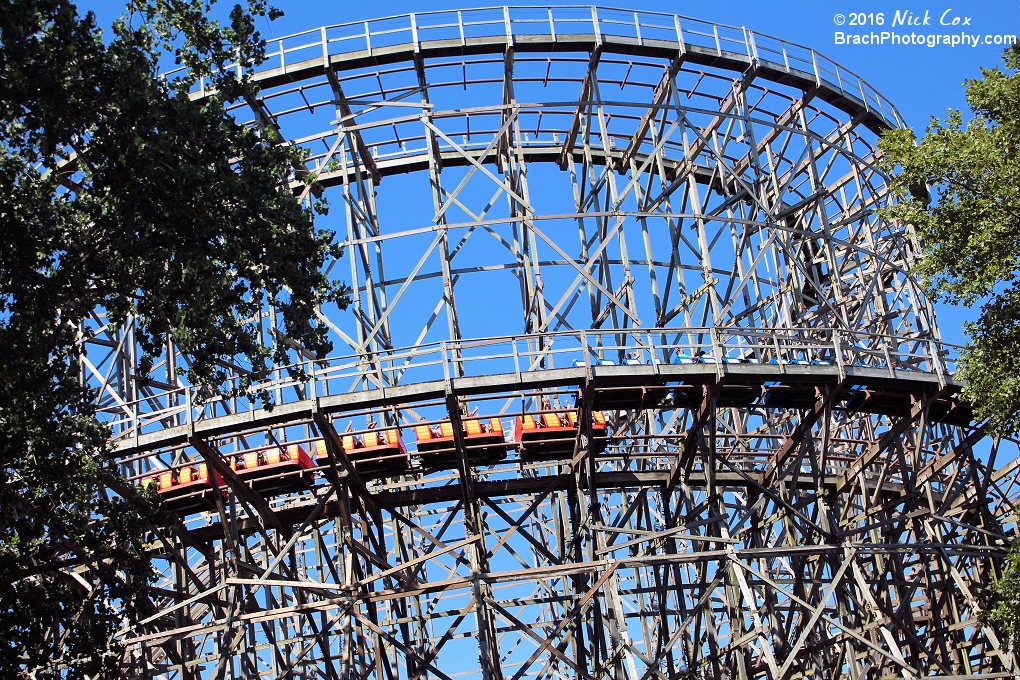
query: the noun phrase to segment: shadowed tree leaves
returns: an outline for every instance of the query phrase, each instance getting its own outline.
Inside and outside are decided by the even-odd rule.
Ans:
[[[132,617],[148,611],[149,559],[144,547],[160,523],[151,493],[131,491],[111,467],[105,428],[94,419],[93,395],[81,386],[79,355],[91,315],[105,309],[107,324],[127,325],[141,353],[142,374],[165,353],[169,338],[188,359],[183,378],[207,398],[226,389],[247,390],[269,375],[272,366],[290,362],[287,342],[269,343],[260,330],[265,309],[276,308],[282,335],[320,357],[330,350],[324,327],[315,321],[315,307],[329,301],[345,306],[344,289],[329,283],[322,272],[326,259],[338,255],[330,233],[314,229],[312,213],[295,200],[289,183],[302,179],[302,152],[277,143],[275,131],[240,127],[225,111],[230,101],[254,96],[254,85],[223,67],[238,55],[249,68],[264,55],[253,18],[270,12],[264,2],[232,9],[227,25],[211,22],[200,3],[153,0],[132,2],[129,17],[105,43],[91,15],[81,17],[67,0],[11,0],[0,17],[0,211],[0,487],[0,675],[114,673],[119,659],[114,637],[123,611]],[[167,83],[157,76],[160,50],[167,48],[197,75]],[[198,102],[186,90],[198,74],[206,76],[218,94]],[[245,377],[224,387],[225,365],[240,366]]]

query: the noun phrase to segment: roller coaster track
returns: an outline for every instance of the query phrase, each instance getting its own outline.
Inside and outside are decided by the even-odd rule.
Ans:
[[[349,311],[321,310],[337,354],[319,361],[291,342],[293,364],[261,386],[273,405],[233,392],[246,367],[232,364],[222,394],[201,402],[180,374],[188,360],[171,345],[147,376],[137,373],[131,321],[114,326],[97,310],[84,366],[123,473],[135,484],[155,480],[180,523],[151,546],[161,573],[151,592],[156,613],[118,633],[128,647],[121,674],[144,678],[555,679],[1013,677],[1018,660],[978,617],[1013,535],[1020,469],[1013,440],[990,440],[958,395],[953,348],[941,342],[931,306],[911,272],[919,251],[910,229],[875,214],[889,199],[873,153],[877,133],[902,124],[894,107],[860,78],[814,51],[751,31],[667,14],[564,6],[430,12],[327,27],[268,42],[268,61],[252,73],[262,92],[232,109],[238,119],[308,149],[310,184],[294,181],[298,199],[332,198],[330,221],[346,251],[327,271],[354,289]],[[265,342],[282,342],[274,309],[261,318]],[[200,80],[192,96],[211,94]]]

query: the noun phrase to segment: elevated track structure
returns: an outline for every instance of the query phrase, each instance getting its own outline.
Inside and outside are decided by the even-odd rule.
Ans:
[[[161,574],[151,593],[156,613],[121,633],[124,677],[408,680],[475,678],[486,680],[754,678],[1010,677],[1020,672],[1016,658],[978,617],[1014,534],[1018,473],[1015,442],[985,439],[954,379],[953,349],[941,342],[930,303],[911,270],[919,250],[910,227],[884,221],[877,212],[890,199],[874,153],[879,132],[903,124],[895,108],[861,78],[809,49],[746,30],[665,14],[586,7],[513,7],[422,13],[322,28],[269,42],[268,60],[252,74],[262,93],[232,109],[237,118],[307,149],[311,182],[293,185],[300,200],[330,199],[330,221],[346,251],[328,270],[353,288],[349,311],[320,310],[337,349],[322,362],[293,345],[293,364],[264,385],[275,407],[234,395],[199,402],[178,371],[188,361],[171,346],[148,376],[138,375],[131,322],[115,327],[97,312],[84,365],[126,476],[134,483],[156,483],[179,526],[152,546]],[[261,318],[265,341],[284,341],[269,308]],[[232,380],[244,376],[244,365],[224,365]]]

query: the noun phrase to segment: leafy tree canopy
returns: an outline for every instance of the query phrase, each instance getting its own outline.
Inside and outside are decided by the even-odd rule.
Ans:
[[[315,306],[331,301],[345,306],[344,291],[326,281],[321,265],[335,253],[330,233],[314,229],[312,211],[298,205],[288,184],[302,174],[302,152],[279,144],[273,131],[240,127],[226,112],[227,103],[256,94],[254,84],[221,68],[238,57],[249,68],[264,58],[254,18],[277,13],[259,0],[233,8],[226,23],[212,21],[202,0],[133,0],[107,41],[90,13],[82,17],[69,0],[9,0],[0,14],[0,209],[0,527],[0,676],[115,673],[119,653],[113,641],[121,611],[132,618],[146,613],[151,566],[143,545],[161,525],[152,494],[131,492],[111,467],[105,428],[94,418],[93,396],[80,382],[83,330],[99,309],[109,325],[132,321],[143,373],[165,350],[168,338],[189,358],[186,379],[207,397],[221,389],[224,363],[240,363],[251,370],[240,389],[250,388],[287,359],[285,344],[266,349],[259,335],[260,312],[271,304],[278,310],[283,334],[319,356],[330,350],[324,327],[315,321]],[[158,63],[167,53],[192,70],[187,78],[169,83],[159,77]],[[194,78],[205,75],[219,93],[197,102],[187,95]]]
[[[918,269],[935,297],[969,306],[981,305],[978,319],[965,325],[970,341],[962,353],[960,376],[967,381],[963,394],[997,435],[1016,435],[1020,428],[1020,209],[1020,48],[1014,46],[1004,53],[1005,68],[982,69],[982,78],[966,81],[966,99],[973,116],[965,122],[962,112],[951,110],[944,121],[933,118],[919,144],[910,129],[893,130],[884,134],[880,144],[886,170],[902,170],[889,182],[892,193],[900,199],[885,211],[887,216],[915,226],[924,253]],[[1002,632],[1006,645],[1020,647],[1020,542],[1014,542],[1001,577],[992,587],[990,605],[980,616],[984,624],[993,624]]]
[[[973,115],[967,123],[960,111],[950,111],[944,121],[933,118],[923,139],[917,144],[912,130],[900,129],[887,132],[879,143],[887,170],[900,166],[901,172],[891,180],[890,189],[902,199],[887,210],[887,215],[915,227],[925,255],[918,269],[934,295],[954,304],[980,305],[979,319],[966,325],[970,345],[963,351],[961,376],[968,381],[964,394],[999,435],[1020,433],[1020,290],[1017,279],[1020,272],[1020,73],[1020,50],[1008,49],[1004,55],[1006,69],[982,69],[982,79],[966,81],[966,98]],[[930,204],[924,186],[934,192]]]
[[[1020,542],[1015,540],[1006,558],[1003,574],[993,586],[990,605],[981,614],[980,619],[983,624],[995,626],[1002,634],[1005,645],[1012,650],[1020,649]]]

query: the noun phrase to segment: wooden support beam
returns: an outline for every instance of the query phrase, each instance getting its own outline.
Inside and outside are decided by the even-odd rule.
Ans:
[[[344,480],[356,493],[358,497],[372,515],[378,517],[379,511],[372,494],[368,489],[358,473],[355,466],[344,449],[341,436],[337,433],[331,421],[321,412],[313,413],[313,419],[320,433],[323,437],[330,465],[327,474],[332,477],[331,482],[339,488]],[[338,473],[336,466],[338,459],[342,464],[342,473]]]
[[[812,408],[803,413],[793,431],[787,437],[776,451],[768,465],[763,476],[766,484],[775,476],[779,474],[788,457],[798,448],[805,437],[809,435],[812,429],[819,419],[830,410],[833,403],[837,401],[841,392],[839,388],[833,391],[830,395],[826,396],[826,391],[819,387],[815,387],[815,402]]]
[[[562,633],[564,629],[588,604],[596,595],[605,582],[614,574],[618,564],[614,563],[607,567],[595,582],[575,603],[567,615],[563,616],[551,632],[536,650],[521,666],[511,680],[519,680],[542,654],[551,646],[556,638]]]
[[[591,52],[586,73],[582,82],[582,86],[575,111],[564,140],[558,163],[561,170],[566,170],[568,166],[567,158],[573,154],[573,150],[586,112],[591,106],[590,102],[593,90],[593,84],[602,54],[602,49],[600,45]]]
[[[924,466],[917,474],[915,485],[920,486],[927,484],[934,476],[938,474],[949,465],[956,462],[976,445],[987,433],[987,424],[982,424],[967,436],[948,453],[943,455]]]
[[[777,140],[784,132],[792,132],[787,129],[795,124],[801,113],[813,100],[820,90],[817,86],[804,92],[800,98],[793,102],[789,108],[777,118],[774,125],[770,125],[767,131],[761,138],[756,140],[755,157],[762,155],[767,147]],[[732,166],[732,175],[739,176],[751,169],[753,155],[749,153]]]
[[[853,482],[855,477],[866,468],[881,454],[899,438],[904,432],[918,420],[927,408],[928,399],[922,396],[915,398],[909,414],[897,420],[889,430],[885,432],[875,441],[852,463],[837,484],[837,491],[840,491]]]
[[[682,53],[666,68],[662,78],[654,90],[650,108],[642,117],[632,138],[623,154],[619,167],[628,168],[638,152],[653,122],[670,95],[674,87],[673,80],[684,62],[684,56]]]
[[[514,61],[515,50],[510,46],[504,55],[504,67],[501,121],[500,129],[504,131],[500,137],[496,153],[496,161],[498,172],[506,173],[511,147],[517,146],[513,143],[511,126],[506,123],[516,115],[514,111],[516,104],[513,81]]]
[[[338,115],[337,124],[342,134],[350,135],[354,141],[354,147],[355,163],[359,162],[366,170],[372,181],[373,185],[378,185],[381,179],[381,175],[374,159],[359,130],[350,128],[348,121],[353,122],[353,113],[341,87],[335,71],[332,67],[326,67],[325,72],[333,92]]]
[[[272,528],[283,534],[290,534],[290,527],[285,527],[264,498],[238,477],[224,459],[217,449],[201,438],[193,437],[190,443],[214,471],[219,473],[238,497],[252,507],[262,519],[267,528]]]
[[[696,129],[687,124],[695,136],[693,143],[685,150],[684,157],[676,166],[673,181],[653,198],[649,193],[645,198],[644,211],[653,211],[667,199],[681,186],[689,182],[692,176],[697,158],[707,149],[711,149],[711,140],[725,121],[729,120],[740,96],[747,90],[754,78],[754,71],[747,73],[720,102],[719,112],[704,128]],[[678,110],[678,114],[686,118],[686,114]]]
[[[426,75],[424,61],[420,53],[416,53],[414,57],[414,65],[423,104],[422,119],[430,122],[432,118],[432,109],[429,92],[429,87]],[[437,178],[442,173],[443,161],[437,138],[430,128],[426,127],[425,131],[428,147],[429,166]]]
[[[698,450],[702,445],[704,438],[704,430],[711,422],[714,428],[715,406],[719,387],[718,383],[702,384],[702,399],[697,409],[692,415],[692,422],[684,437],[682,448],[676,459],[665,484],[665,494],[669,496],[681,479],[689,476]]]

